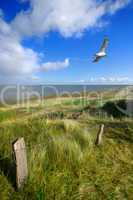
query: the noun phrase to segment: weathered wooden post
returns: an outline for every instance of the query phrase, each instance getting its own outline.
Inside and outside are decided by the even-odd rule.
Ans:
[[[13,143],[13,152],[15,160],[16,170],[16,180],[17,188],[20,189],[25,183],[27,179],[28,173],[27,158],[26,152],[26,148],[24,138],[20,138],[16,140]]]
[[[111,121],[114,121],[114,117],[112,115],[111,117]]]
[[[95,143],[95,145],[100,145],[102,142],[102,138],[104,131],[104,127],[105,127],[103,123],[101,126],[100,124],[100,129],[99,129]]]

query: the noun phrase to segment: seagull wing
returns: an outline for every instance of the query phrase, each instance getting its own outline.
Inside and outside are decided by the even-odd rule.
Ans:
[[[107,48],[109,41],[109,39],[107,38],[105,38],[102,45],[100,49],[100,52],[105,52],[106,48]]]
[[[94,62],[98,62],[100,59],[99,55],[98,57],[97,55],[93,61]]]

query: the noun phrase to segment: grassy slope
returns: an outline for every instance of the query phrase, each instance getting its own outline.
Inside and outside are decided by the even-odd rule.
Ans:
[[[17,113],[15,116],[12,111],[4,109],[4,116],[1,121],[0,128],[0,199],[5,200],[13,200],[17,199],[26,200],[30,199],[47,200],[67,200],[112,199],[132,199],[133,193],[133,175],[132,171],[133,167],[133,149],[132,145],[133,141],[133,126],[132,121],[112,121],[109,119],[98,119],[90,117],[86,115],[81,116],[78,120],[67,119],[67,115],[62,119],[51,120],[45,119],[45,112],[56,111],[61,110],[65,113],[69,114],[78,110],[81,105],[78,104],[76,99],[76,105],[72,106],[70,102],[65,99],[63,105],[62,105],[57,101],[46,102],[45,109],[40,108],[40,106],[33,110],[31,109],[28,113],[18,109],[14,108]],[[28,156],[29,176],[23,191],[15,192],[13,185],[14,181],[12,167],[11,142],[22,135],[25,138]],[[100,123],[105,123],[105,132],[103,144],[101,147],[95,147],[94,140]],[[1,111],[1,117],[3,112]]]

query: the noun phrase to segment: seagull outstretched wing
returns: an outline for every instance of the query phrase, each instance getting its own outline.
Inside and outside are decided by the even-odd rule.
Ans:
[[[97,55],[93,61],[94,62],[98,62],[100,59],[99,55],[98,57]]]
[[[107,48],[109,41],[109,39],[107,38],[105,38],[102,45],[100,49],[100,52],[105,52],[106,48]]]

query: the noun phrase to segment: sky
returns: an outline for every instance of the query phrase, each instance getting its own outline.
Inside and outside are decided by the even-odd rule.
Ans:
[[[133,0],[50,0],[0,0],[0,84],[33,84],[56,83],[65,83],[114,84],[132,84],[133,80],[133,37]],[[105,36],[109,37],[109,45],[107,49],[107,57],[101,60],[97,63],[92,62],[94,55],[99,49]]]

